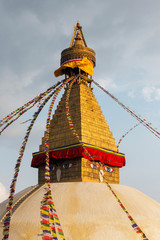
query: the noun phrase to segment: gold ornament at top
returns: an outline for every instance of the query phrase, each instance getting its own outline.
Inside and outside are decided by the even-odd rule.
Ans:
[[[93,72],[93,68],[94,68],[96,64],[95,51],[90,48],[88,48],[85,40],[83,35],[82,28],[79,23],[78,21],[77,24],[74,28],[74,33],[71,40],[70,47],[65,49],[61,52],[61,63],[60,61],[61,67],[59,68],[55,71],[55,75],[56,77],[61,75],[70,73],[71,72],[70,69],[76,74],[79,70],[80,69],[85,73],[91,76],[92,76]],[[78,69],[77,71],[75,70]]]

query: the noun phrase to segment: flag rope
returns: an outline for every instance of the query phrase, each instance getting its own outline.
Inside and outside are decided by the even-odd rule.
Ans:
[[[106,184],[109,189],[112,193],[116,199],[118,201],[119,205],[122,209],[127,215],[128,219],[131,221],[131,225],[134,230],[135,230],[137,234],[140,234],[142,239],[145,240],[149,240],[146,236],[145,234],[136,223],[135,221],[126,209],[122,203],[120,199],[115,193],[109,183],[108,183],[106,178],[104,178],[106,182]],[[70,113],[69,106],[69,99],[71,91],[73,85],[76,81],[78,79],[73,79],[73,81],[71,81],[68,87],[67,93],[66,96],[66,114],[68,121],[69,126],[72,132],[78,140],[80,143],[80,138],[75,128],[74,127]],[[86,146],[83,146],[84,150],[89,154],[92,160],[96,160],[93,158],[85,147]],[[97,168],[100,174],[102,174],[99,168]]]
[[[45,105],[52,96],[53,98],[49,108],[47,122],[46,121],[45,142],[46,165],[45,168],[45,185],[44,189],[45,191],[44,196],[41,203],[41,223],[43,234],[43,240],[47,240],[52,239],[58,240],[56,231],[58,231],[59,237],[64,240],[65,240],[64,234],[56,211],[54,203],[52,199],[50,182],[49,159],[49,135],[50,123],[51,115],[54,103],[59,93],[62,89],[68,82],[65,105],[66,109],[66,115],[70,129],[80,143],[80,138],[73,124],[69,109],[69,99],[71,90],[73,85],[76,81],[79,82],[79,75],[61,81],[46,90],[45,92],[41,93],[36,97],[19,108],[13,111],[8,115],[1,120],[0,121],[0,127],[4,127],[0,130],[0,134],[10,125],[26,112],[33,107],[38,103],[40,104],[37,111],[34,114],[30,124],[28,128],[21,147],[19,151],[19,156],[16,163],[14,176],[10,188],[10,192],[8,204],[6,210],[6,215],[4,219],[3,234],[3,240],[8,239],[9,237],[9,231],[13,204],[16,184],[20,168],[21,163],[29,136],[33,126],[39,114]],[[151,127],[151,123],[147,123],[146,120],[141,118],[141,116],[136,114],[123,104],[116,98],[106,90],[93,80],[93,83],[106,93],[136,119],[140,122],[132,128],[124,135],[122,137],[118,143],[117,147],[118,147],[123,138],[132,130],[141,123],[142,124],[157,137],[160,138],[160,133],[155,129]],[[141,235],[144,240],[149,240],[146,236],[136,223],[126,209],[105,178],[104,178],[108,187],[116,199],[123,210],[127,215],[131,223],[134,230]],[[89,153],[87,149],[83,146],[84,149],[89,156],[94,160],[92,156]],[[100,170],[98,169],[101,175]]]
[[[56,229],[58,232],[58,234],[61,239],[65,240],[64,234],[54,205],[51,192],[50,177],[49,157],[49,141],[50,123],[51,115],[54,103],[59,93],[66,84],[71,81],[74,77],[72,77],[64,81],[60,87],[58,87],[57,91],[53,97],[52,101],[49,107],[47,120],[46,122],[45,141],[45,152],[46,156],[45,163],[46,163],[45,168],[45,188],[44,186],[45,193],[43,198],[41,202],[41,212],[40,210],[41,216],[41,228],[43,232],[43,240],[49,240],[53,239],[58,240]],[[56,228],[55,226],[56,223]]]
[[[144,126],[152,133],[157,137],[160,139],[160,132],[157,131],[156,128],[151,127],[151,123],[150,122],[146,122],[146,119],[142,119],[140,115],[138,115],[133,111],[128,108],[130,107],[127,107],[122,103],[115,97],[114,96],[113,94],[109,93],[110,92],[106,90],[95,81],[93,79],[93,83],[106,93],[121,106],[132,116],[137,120]]]
[[[41,93],[33,99],[24,104],[24,105],[13,111],[1,120],[0,121],[0,127],[5,126],[0,130],[0,134],[10,125],[25,113],[33,107],[44,98],[52,91],[61,84],[64,80],[63,80],[59,82],[46,90],[45,92]]]
[[[119,146],[122,141],[127,134],[129,133],[139,125],[142,123],[140,122],[138,123],[131,128],[124,134],[122,136],[119,140],[117,146],[118,150],[119,148]]]
[[[46,94],[44,95],[47,95],[43,101],[40,105],[38,109],[34,114],[30,124],[25,135],[24,140],[21,147],[19,151],[19,156],[16,163],[15,168],[13,179],[10,186],[10,194],[8,199],[8,203],[6,209],[6,214],[4,219],[3,232],[3,238],[2,240],[8,239],[9,238],[9,234],[10,224],[12,212],[14,197],[16,184],[20,168],[26,145],[28,141],[29,136],[33,126],[39,114],[43,108],[49,100],[56,92],[56,88],[59,83],[53,87],[53,88],[50,94],[48,95],[47,91],[45,92]]]

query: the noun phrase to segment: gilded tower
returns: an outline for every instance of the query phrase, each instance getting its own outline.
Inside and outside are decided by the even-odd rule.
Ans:
[[[103,182],[105,178],[110,183],[119,183],[119,169],[125,165],[125,159],[124,154],[119,153],[117,148],[111,131],[104,117],[100,107],[91,89],[93,69],[96,64],[95,52],[90,48],[88,48],[82,32],[82,28],[78,22],[74,29],[74,33],[69,48],[65,49],[61,52],[61,66],[55,72],[55,76],[65,75],[65,79],[72,77],[78,77],[71,90],[69,101],[70,113],[74,127],[79,137],[79,141],[73,134],[69,126],[66,115],[66,108],[65,104],[66,100],[66,93],[68,89],[68,86],[66,86],[64,93],[51,120],[50,127],[50,136],[49,140],[50,156],[50,170],[51,182],[73,182],[77,181],[88,182]],[[44,151],[45,135],[42,139],[42,143],[39,147],[39,152],[33,154],[32,167],[38,168],[38,184],[44,184],[44,174],[45,156]]]

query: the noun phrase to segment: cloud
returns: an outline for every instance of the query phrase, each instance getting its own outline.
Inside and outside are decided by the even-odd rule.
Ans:
[[[155,101],[158,100],[156,101],[160,100],[160,88],[158,88],[151,86],[153,87],[144,87],[142,90],[142,94],[145,100],[149,102]]]
[[[128,96],[131,98],[135,98],[135,94],[134,90],[132,90],[128,92]]]
[[[11,69],[5,69],[5,70],[2,76],[1,77],[2,84],[0,85],[3,87],[4,91],[10,94],[10,93],[14,93],[18,91],[23,91],[25,87],[26,87],[32,84],[34,80],[40,74],[40,70],[35,70],[30,72],[26,72],[25,74],[20,76],[20,75],[15,74]]]
[[[158,1],[154,1],[154,4],[147,5],[145,1],[137,2],[128,2],[124,0],[120,2],[114,0],[110,3],[104,0],[99,4],[94,0],[85,0],[82,6],[78,1],[62,1],[61,5],[58,1],[47,1],[47,4],[42,1],[27,1],[27,4],[19,0],[15,0],[14,5],[10,0],[9,2],[3,1],[1,3],[0,18],[2,23],[0,27],[1,33],[0,81],[5,82],[2,74],[5,68],[6,70],[5,74],[10,78],[10,85],[13,89],[14,82],[17,92],[20,88],[24,91],[25,84],[29,84],[27,90],[36,89],[33,81],[38,73],[39,85],[43,83],[44,72],[54,71],[59,65],[60,54],[63,49],[68,47],[73,33],[73,27],[78,19],[83,28],[84,36],[89,47],[93,48],[96,52],[97,56],[97,65],[96,72],[102,78],[106,72],[109,79],[112,79],[111,88],[116,87],[112,84],[125,85],[128,81],[131,85],[140,84],[150,81],[149,77],[145,75],[139,76],[139,73],[133,76],[134,69],[142,69],[152,77],[154,73],[154,81],[158,81],[159,77],[159,66],[154,63],[159,61],[159,52],[157,51],[159,44],[158,39],[160,38],[159,23]],[[89,8],[92,14],[87,13]],[[4,83],[8,86],[9,80]],[[44,71],[39,71],[44,67]],[[16,82],[19,82],[19,86],[17,86]],[[2,90],[6,87],[1,86]],[[80,16],[83,11],[83,17]]]
[[[0,182],[0,202],[5,201],[3,200],[7,199],[8,195],[7,191],[4,185]]]
[[[103,79],[98,79],[99,84],[105,88],[106,89],[116,89],[118,87],[116,83],[110,78],[106,78],[106,77]]]

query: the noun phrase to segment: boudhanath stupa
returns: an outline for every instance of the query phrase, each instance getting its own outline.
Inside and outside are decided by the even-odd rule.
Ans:
[[[95,52],[90,48],[88,48],[79,21],[74,28],[74,33],[69,48],[64,49],[61,53],[61,59],[60,66],[54,73],[56,77],[61,76],[66,80],[70,79],[74,80],[71,87],[69,81],[65,86],[65,90],[51,119],[49,131],[49,158],[50,180],[51,192],[59,222],[64,235],[59,234],[54,238],[44,236],[42,231],[40,211],[42,198],[44,194],[45,178],[45,156],[46,132],[45,132],[38,152],[33,153],[33,157],[31,163],[31,167],[38,169],[38,185],[27,188],[15,195],[13,206],[13,212],[10,225],[9,234],[9,240],[16,240],[64,239],[69,240],[137,240],[141,239],[156,240],[160,240],[160,204],[132,187],[121,185],[119,180],[120,170],[126,164],[125,154],[119,152],[112,133],[93,92],[92,78],[93,70],[96,65],[96,61]],[[0,236],[3,240],[3,222],[5,218],[5,211],[7,200],[0,204]]]

